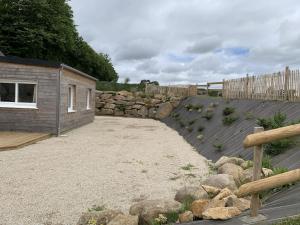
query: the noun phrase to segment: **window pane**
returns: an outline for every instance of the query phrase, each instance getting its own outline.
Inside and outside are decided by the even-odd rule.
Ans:
[[[13,83],[0,83],[0,102],[15,102],[15,84]]]
[[[70,86],[68,89],[68,108],[72,108],[72,89]]]
[[[29,103],[35,103],[36,101],[36,84],[18,84],[19,91],[18,102]]]

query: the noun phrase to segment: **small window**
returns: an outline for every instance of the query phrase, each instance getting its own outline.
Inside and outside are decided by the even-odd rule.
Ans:
[[[75,101],[76,95],[75,97],[76,89],[75,85],[69,85],[68,90],[68,112],[74,112],[75,110]]]
[[[36,92],[37,88],[37,83],[21,82],[6,81],[2,82],[0,80],[0,107],[24,108],[36,108],[37,106],[37,94]]]
[[[88,110],[91,109],[91,89],[88,89],[87,92],[87,97],[86,102],[87,100],[87,105],[86,109]]]

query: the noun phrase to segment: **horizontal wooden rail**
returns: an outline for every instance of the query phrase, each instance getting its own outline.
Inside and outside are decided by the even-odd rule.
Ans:
[[[300,180],[300,169],[295,169],[297,170],[294,170],[277,175],[247,183],[241,186],[236,194],[238,197],[242,197],[257,193],[274,188],[291,183],[292,183],[296,182]]]
[[[293,125],[280,128],[266,131],[254,134],[251,134],[246,137],[243,143],[243,147],[247,148],[268,143],[273,141],[278,140],[285,138],[292,137],[298,135],[300,135],[300,124],[295,124],[297,125]]]

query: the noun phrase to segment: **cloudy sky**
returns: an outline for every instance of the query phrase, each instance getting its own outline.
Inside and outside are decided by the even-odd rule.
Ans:
[[[78,26],[79,32],[88,43],[97,51],[109,54],[122,81],[128,76],[132,82],[138,82],[143,79],[156,80],[163,84],[174,84],[197,83],[209,81],[219,81],[248,74],[258,74],[282,70],[287,65],[296,68],[300,68],[300,0],[294,0],[168,0],[71,0],[70,4],[73,8],[75,22]]]

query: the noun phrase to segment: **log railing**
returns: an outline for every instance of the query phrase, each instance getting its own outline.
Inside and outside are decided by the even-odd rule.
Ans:
[[[260,205],[259,194],[260,192],[298,181],[300,180],[300,169],[298,169],[262,179],[260,179],[261,173],[263,150],[262,145],[269,143],[273,141],[300,135],[300,124],[296,125],[293,125],[271,130],[266,131],[261,127],[255,127],[254,134],[251,134],[246,137],[243,144],[245,148],[254,147],[254,158],[253,181],[245,184],[240,187],[236,194],[240,197],[246,196],[252,194],[251,203],[251,216],[254,217],[258,216],[258,210]]]

